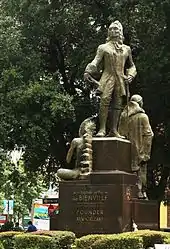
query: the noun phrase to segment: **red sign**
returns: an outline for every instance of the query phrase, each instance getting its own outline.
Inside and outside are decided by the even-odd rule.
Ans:
[[[0,217],[0,224],[5,224],[7,221],[7,215],[3,214],[1,214]]]

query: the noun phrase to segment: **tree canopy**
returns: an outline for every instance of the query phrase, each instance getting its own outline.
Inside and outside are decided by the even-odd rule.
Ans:
[[[157,187],[157,181],[152,179],[153,186],[158,189],[155,199],[162,194],[170,169],[169,147],[170,125],[170,93],[169,89],[170,39],[169,35],[170,25],[170,4],[168,0],[159,1],[155,0],[150,1],[144,0],[123,0],[119,1],[113,0],[75,0],[71,1],[65,0],[60,1],[50,0],[15,0],[1,0],[0,21],[0,103],[1,109],[0,146],[7,150],[12,150],[16,145],[25,148],[24,160],[26,167],[30,170],[41,170],[50,175],[56,171],[58,167],[65,165],[65,158],[68,142],[77,135],[80,122],[95,112],[96,107],[89,97],[89,90],[82,78],[85,67],[93,58],[98,45],[104,42],[107,35],[107,27],[112,20],[120,19],[124,28],[125,44],[130,44],[138,73],[136,80],[131,86],[131,93],[139,93],[144,97],[145,109],[149,116],[155,134],[152,159],[150,169],[155,169],[163,176]]]

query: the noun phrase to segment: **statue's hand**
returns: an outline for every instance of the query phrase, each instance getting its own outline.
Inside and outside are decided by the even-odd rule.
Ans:
[[[126,77],[125,82],[127,83],[131,83],[133,80],[133,76],[130,75]]]
[[[85,72],[84,75],[84,80],[87,81],[93,85],[95,85],[95,89],[97,87],[99,87],[99,82],[92,77],[89,73]]]
[[[89,73],[85,72],[84,75],[84,80],[89,82],[93,81],[91,79],[91,75]]]
[[[146,164],[148,162],[146,161],[141,161],[140,164],[142,166]]]
[[[148,154],[140,152],[139,160],[140,162],[147,163],[148,160],[149,162],[150,156]]]

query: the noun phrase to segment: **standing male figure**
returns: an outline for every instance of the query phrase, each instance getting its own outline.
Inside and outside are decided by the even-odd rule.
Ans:
[[[87,65],[84,75],[84,79],[91,82],[93,81],[93,76],[99,69],[100,64],[102,63],[102,75],[99,82],[99,86],[98,90],[100,91],[101,95],[99,115],[100,129],[96,136],[102,137],[106,135],[106,124],[108,116],[108,111],[111,100],[113,100],[113,105],[112,126],[109,133],[109,136],[120,137],[118,130],[118,124],[121,112],[122,111],[123,97],[129,94],[126,88],[125,84],[131,83],[133,79],[136,75],[136,68],[134,64],[132,59],[131,50],[129,46],[123,44],[123,27],[119,21],[114,21],[109,27],[108,32],[108,36],[105,44],[103,44],[98,47],[96,55],[93,61]],[[125,71],[125,64],[128,59],[130,67]]]
[[[131,151],[132,165],[132,171],[136,173],[138,178],[138,197],[143,199],[147,198],[146,193],[147,162],[150,158],[151,148],[153,136],[153,132],[150,124],[149,119],[143,108],[143,100],[141,96],[136,94],[131,97],[130,101],[121,114],[119,126],[119,130],[120,134],[124,136],[130,140],[132,147]]]

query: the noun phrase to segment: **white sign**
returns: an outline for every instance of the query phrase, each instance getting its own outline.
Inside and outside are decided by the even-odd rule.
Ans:
[[[50,228],[50,219],[46,220],[40,219],[33,219],[33,223],[36,227],[38,230],[48,230],[49,232]]]
[[[13,200],[3,200],[3,214],[7,214],[7,215],[11,214],[12,215],[13,214],[14,202]]]
[[[155,244],[154,247],[154,249],[170,249],[170,244]]]

